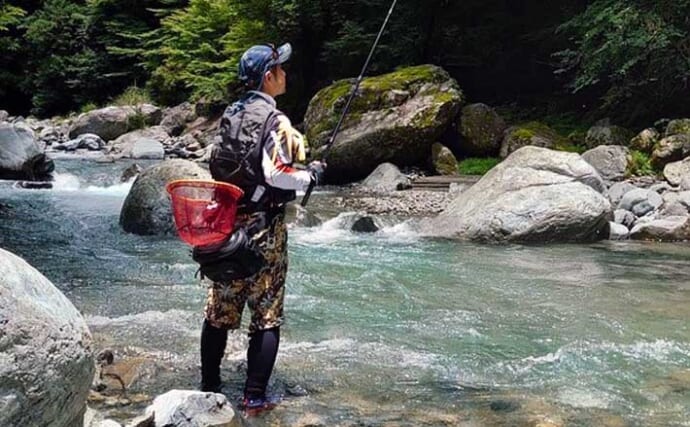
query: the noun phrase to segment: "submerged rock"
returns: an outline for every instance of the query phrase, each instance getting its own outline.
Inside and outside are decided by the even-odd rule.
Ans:
[[[356,181],[368,176],[380,163],[389,162],[401,166],[424,165],[427,161],[431,145],[437,141],[455,118],[463,102],[463,95],[455,81],[441,68],[429,64],[402,69],[388,74],[364,79],[330,153],[328,161],[327,180],[333,183],[343,183]],[[305,116],[305,125],[308,138],[318,157],[319,151],[328,140],[354,83],[349,80],[341,80],[317,93],[311,101]]]
[[[49,280],[23,260],[9,252],[0,249],[0,409],[0,426],[69,426],[80,425],[86,408],[86,400],[94,373],[95,367],[91,348],[92,339],[84,319],[74,306]]]
[[[436,218],[423,222],[422,227],[423,234],[465,240],[492,242],[511,241],[539,242],[554,241],[585,242],[608,238],[608,223],[612,215],[611,203],[602,195],[604,184],[598,173],[577,154],[561,152],[535,147],[525,147],[518,150],[490,171],[478,182],[462,193]]]
[[[166,189],[167,183],[180,179],[211,179],[209,172],[195,163],[184,160],[175,159],[166,161],[147,169],[138,176],[124,202],[120,215],[120,224],[126,232],[142,235],[150,235],[171,234],[175,233],[171,202]]]
[[[378,232],[379,228],[376,224],[373,218],[369,216],[365,216],[356,220],[352,226],[351,230],[355,232],[364,233],[371,233]]]

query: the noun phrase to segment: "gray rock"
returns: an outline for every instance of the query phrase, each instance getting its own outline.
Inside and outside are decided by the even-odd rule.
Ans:
[[[592,241],[608,237],[608,223],[612,215],[611,203],[601,194],[605,185],[594,168],[575,153],[558,152],[538,147],[525,147],[513,153],[504,161],[490,171],[478,182],[455,198],[438,217],[421,222],[422,233],[433,236],[478,241],[573,241]]]
[[[657,148],[653,151],[651,159],[652,164],[655,168],[660,169],[664,168],[667,164],[682,160],[686,157],[690,156],[690,135],[684,134],[680,135],[674,135],[664,138],[657,144]]]
[[[614,184],[610,187],[606,193],[613,206],[617,206],[624,195],[628,192],[640,188],[628,182],[620,182]]]
[[[170,137],[166,130],[161,126],[154,126],[152,127],[138,130],[122,135],[112,142],[108,148],[108,154],[115,155],[125,158],[145,158],[134,156],[146,155],[147,149],[151,149],[151,155],[158,156],[154,159],[162,159],[165,153],[163,148],[169,141]],[[163,150],[163,156],[159,153]]]
[[[104,418],[103,414],[100,413],[90,408],[87,408],[84,418],[83,423],[83,427],[123,427],[115,421]]]
[[[355,221],[352,226],[351,230],[355,232],[364,233],[372,233],[376,232],[380,229],[376,224],[373,218],[369,216],[363,216]]]
[[[5,110],[0,110],[0,122],[4,122],[8,120],[9,118],[9,113]]]
[[[402,167],[406,166],[423,165],[428,159],[431,145],[448,129],[463,103],[463,95],[456,82],[441,68],[429,64],[401,69],[389,74],[365,79],[328,157],[327,181],[333,183],[353,182],[365,178],[381,163],[390,162]],[[320,156],[344,105],[352,85],[351,80],[341,80],[317,93],[311,100],[304,119],[307,136],[316,158]],[[386,96],[393,90],[401,90],[409,93],[409,97]]]
[[[156,427],[155,422],[155,415],[152,411],[150,414],[143,415],[131,420],[127,423],[126,427]]]
[[[133,164],[124,170],[121,176],[120,181],[122,182],[126,182],[140,174],[143,170],[142,167],[137,164]]]
[[[165,153],[163,145],[159,142],[153,139],[147,138],[143,138],[136,141],[132,147],[130,157],[134,159],[165,159]]]
[[[210,174],[206,169],[202,169],[197,163],[176,159],[163,162],[147,169],[138,176],[124,202],[120,215],[120,224],[125,231],[140,235],[150,235],[171,234],[176,233],[172,214],[171,202],[165,187],[171,181],[181,179],[211,179]]]
[[[410,186],[409,179],[404,175],[400,171],[396,166],[390,163],[383,163],[376,168],[362,183],[361,186],[372,191],[385,192],[390,192],[407,188]]]
[[[38,143],[32,130],[23,124],[12,124],[4,122],[0,124],[0,179],[27,180],[49,180],[54,169],[54,163],[45,156],[43,149]]]
[[[91,346],[92,342],[88,328],[82,316],[67,298],[44,276],[19,257],[0,249],[0,409],[0,426],[76,426],[82,423],[87,397],[95,369]]]
[[[588,130],[585,140],[586,147],[593,148],[602,145],[610,145],[627,146],[634,135],[628,130],[619,126],[602,123],[594,126]]]
[[[684,241],[690,239],[690,217],[686,216],[674,216],[655,220],[644,223],[638,224],[631,230],[630,238],[638,240],[673,241]]]
[[[681,161],[669,163],[664,167],[663,173],[665,178],[671,185],[678,186],[686,175],[687,176],[690,177],[690,156]]]
[[[224,395],[216,393],[207,393],[185,390],[172,390],[155,398],[151,406],[146,409],[147,414],[154,413],[156,426],[177,427],[238,427],[242,425],[231,404]]]
[[[643,152],[647,154],[651,154],[656,144],[660,139],[661,136],[657,130],[653,128],[649,128],[642,131],[630,141],[630,149],[637,150]]]
[[[679,188],[680,190],[685,191],[689,191],[690,189],[690,175],[685,175],[687,176],[684,176],[680,183]]]
[[[664,182],[660,182],[649,187],[649,190],[656,192],[659,194],[663,194],[669,191],[673,191],[673,189],[668,183]]]
[[[65,135],[61,131],[59,127],[53,126],[48,126],[41,130],[38,137],[39,141],[42,141],[45,145],[50,146],[62,143],[66,140]]]
[[[684,204],[677,200],[669,203],[665,203],[662,209],[659,214],[662,218],[664,217],[683,216],[687,215],[690,211]]]
[[[639,217],[641,217],[659,208],[663,203],[662,197],[657,193],[653,191],[645,189],[636,189],[626,193],[618,204],[618,208],[627,210]]]
[[[629,233],[629,229],[625,226],[614,222],[610,222],[609,225],[610,232],[609,233],[609,240],[622,240],[627,239]]]
[[[490,107],[481,103],[467,105],[462,110],[459,127],[462,143],[461,148],[464,153],[473,156],[496,156],[499,152],[504,132],[507,126],[504,120]]]
[[[603,179],[610,181],[618,181],[624,179],[627,171],[629,150],[625,147],[621,146],[605,145],[601,145],[589,150],[582,154],[583,159],[595,168],[599,173]]]
[[[106,145],[102,138],[95,134],[90,133],[80,134],[79,136],[64,143],[53,147],[57,150],[74,151],[78,149],[87,149],[91,151],[96,151],[101,149]]]
[[[666,137],[676,135],[690,135],[690,119],[687,118],[683,119],[677,119],[669,121],[668,126],[667,124],[665,135]]]
[[[618,224],[624,225],[628,229],[632,228],[636,220],[635,215],[628,211],[623,209],[616,209],[614,212],[614,222]]]
[[[160,122],[162,113],[159,107],[148,104],[143,104],[136,106],[113,106],[95,110],[79,115],[69,130],[69,137],[73,139],[82,134],[87,133],[91,133],[96,134],[106,141],[111,141],[128,132],[143,125],[156,125]]]
[[[183,132],[187,124],[194,121],[198,117],[196,113],[194,105],[188,102],[185,102],[174,107],[164,109],[162,115],[162,119],[160,124],[170,135],[177,136]]]

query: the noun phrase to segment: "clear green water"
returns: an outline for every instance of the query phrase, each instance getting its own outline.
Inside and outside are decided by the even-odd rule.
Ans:
[[[373,235],[356,235],[346,231],[347,215],[333,216],[326,193],[318,194],[310,210],[329,220],[318,228],[291,227],[286,324],[272,387],[286,396],[285,403],[267,417],[250,421],[250,425],[550,425],[690,425],[690,246],[637,243],[601,243],[593,245],[486,246],[420,239],[407,224],[381,219],[390,226]],[[123,234],[116,221],[129,185],[115,185],[127,163],[106,164],[59,160],[59,187],[51,191],[16,190],[0,183],[0,246],[21,255],[56,284],[86,316],[99,348],[111,347],[119,357],[144,357],[147,361],[131,392],[155,395],[171,388],[193,388],[198,380],[198,340],[205,289],[193,277],[195,269],[186,247],[174,237],[142,237]],[[232,400],[240,396],[246,338],[241,332],[231,337],[223,371]],[[141,407],[110,408],[112,415],[125,417]]]

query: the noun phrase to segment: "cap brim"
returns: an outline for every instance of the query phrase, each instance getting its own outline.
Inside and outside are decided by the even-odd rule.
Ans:
[[[292,48],[290,43],[286,43],[277,48],[278,56],[277,60],[275,60],[276,65],[277,64],[282,64],[289,60],[292,53]]]

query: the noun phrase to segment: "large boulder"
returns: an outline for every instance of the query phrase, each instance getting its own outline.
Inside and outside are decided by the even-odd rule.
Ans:
[[[625,147],[621,146],[601,145],[582,153],[582,158],[596,169],[602,178],[608,181],[618,181],[625,178],[628,162],[629,150]]]
[[[488,172],[481,180],[455,198],[437,218],[425,221],[422,225],[422,232],[435,236],[465,240],[492,242],[509,241],[540,242],[551,241],[584,242],[607,238],[609,222],[612,216],[611,203],[602,195],[604,183],[595,169],[575,153],[559,152],[537,147],[524,147],[513,153],[508,158]]]
[[[179,136],[184,130],[187,124],[194,121],[198,117],[196,113],[194,105],[188,102],[181,103],[182,104],[164,109],[162,113],[162,119],[160,124],[170,135]]]
[[[459,126],[461,141],[461,148],[464,154],[471,156],[493,156],[497,155],[500,149],[504,131],[507,127],[505,121],[490,107],[484,104],[478,103],[469,105],[462,109]]]
[[[662,139],[657,145],[654,151],[653,150],[651,161],[653,166],[658,169],[663,169],[666,164],[682,160],[690,155],[690,134],[680,134],[676,135],[672,135]]]
[[[681,161],[669,163],[664,167],[663,174],[667,181],[671,184],[675,186],[679,186],[682,182],[683,178],[687,176],[690,177],[690,156]]]
[[[107,150],[108,154],[118,157],[140,159],[163,159],[165,155],[164,145],[170,140],[170,136],[163,126],[155,126],[137,130],[121,135],[110,144]]]
[[[86,406],[86,400],[95,370],[90,332],[82,316],[67,298],[43,275],[23,260],[9,252],[0,249],[0,426],[80,426]]]
[[[171,181],[182,179],[211,179],[209,172],[195,163],[185,160],[176,159],[163,162],[147,169],[139,175],[133,184],[121,210],[119,222],[123,229],[128,232],[140,235],[150,235],[173,234],[175,230],[170,199],[165,187]]]
[[[155,398],[152,404],[146,410],[146,414],[153,414],[155,426],[186,427],[239,427],[243,425],[227,398],[223,394],[215,393],[209,393],[187,390],[172,390]]]
[[[4,122],[0,124],[0,179],[35,180],[50,180],[54,167],[53,161],[46,157],[43,149],[36,140],[34,132],[24,124],[12,124]]]
[[[634,135],[632,132],[622,127],[610,124],[606,121],[602,121],[589,129],[585,138],[585,146],[588,148],[593,148],[602,145],[618,145],[627,146],[633,137]]]
[[[160,123],[162,115],[160,108],[149,104],[142,104],[135,106],[112,106],[87,112],[80,115],[71,126],[69,133],[69,137],[73,139],[82,134],[87,133],[92,133],[97,135],[106,141],[110,141],[132,130],[146,126],[156,125]]]
[[[429,64],[401,69],[392,73],[363,80],[328,158],[327,180],[334,183],[352,182],[363,179],[381,163],[390,162],[399,166],[422,165],[427,161],[431,146],[444,132],[456,116],[463,102],[463,95],[456,82],[441,68]],[[352,88],[352,80],[341,80],[317,93],[311,101],[305,116],[306,133],[311,146],[315,149],[317,158],[327,143]]]
[[[513,126],[507,129],[504,134],[499,154],[500,158],[505,158],[514,151],[525,146],[534,146],[546,148],[553,148],[560,142],[564,140],[557,132],[546,125],[539,122],[529,122],[517,126]]]

